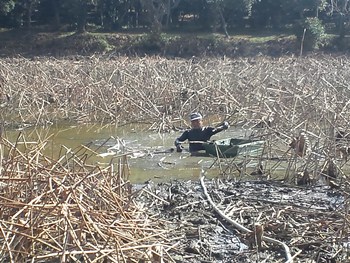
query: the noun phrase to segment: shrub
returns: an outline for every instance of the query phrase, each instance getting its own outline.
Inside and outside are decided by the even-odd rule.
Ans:
[[[297,22],[295,26],[295,34],[302,45],[304,50],[314,50],[319,48],[324,44],[326,39],[325,36],[325,29],[322,23],[318,18],[314,17],[309,17],[305,19]],[[304,36],[304,32],[305,30],[305,34]]]
[[[160,33],[150,32],[150,33],[143,37],[141,39],[137,46],[141,49],[145,51],[146,53],[159,52],[163,49],[165,44],[165,40],[164,39]]]

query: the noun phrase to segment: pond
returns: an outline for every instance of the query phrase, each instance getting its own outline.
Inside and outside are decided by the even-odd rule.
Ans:
[[[210,157],[193,157],[186,151],[179,153],[175,152],[174,142],[175,138],[181,135],[182,131],[175,131],[168,133],[158,133],[150,130],[146,127],[142,125],[130,125],[119,127],[111,125],[83,124],[85,125],[53,125],[47,128],[30,128],[10,130],[6,130],[6,137],[11,141],[15,141],[19,134],[23,134],[26,141],[47,140],[48,144],[45,154],[56,159],[63,147],[74,150],[79,148],[83,145],[87,145],[95,151],[89,160],[90,163],[102,166],[117,160],[117,156],[128,153],[128,161],[130,168],[130,181],[133,183],[143,183],[148,180],[159,181],[167,181],[177,179],[187,180],[198,179],[202,169],[205,170],[207,176],[216,176],[221,173],[216,158]],[[231,128],[213,136],[212,139],[218,140],[224,138],[240,138],[249,136],[250,132],[239,128],[235,129]]]

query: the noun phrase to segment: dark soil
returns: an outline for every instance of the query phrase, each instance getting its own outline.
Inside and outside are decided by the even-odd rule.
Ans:
[[[30,30],[22,30],[0,31],[0,56],[4,57],[13,56],[22,56],[26,57],[39,56],[52,56],[56,57],[71,56],[88,56],[97,55],[118,56],[122,55],[131,56],[146,56],[153,55],[171,57],[182,57],[186,58],[208,56],[244,57],[260,55],[277,56],[295,54],[299,53],[299,46],[296,41],[296,38],[291,35],[275,34],[270,34],[266,36],[252,38],[250,35],[244,36],[239,35],[226,38],[222,35],[209,33],[205,34],[180,34],[176,35],[170,34],[155,39],[146,34],[148,32],[138,33],[90,33],[76,34],[72,32],[50,32],[33,28]]]
[[[295,257],[295,262],[350,262],[349,239],[349,216],[347,212],[349,203],[348,194],[340,189],[332,189],[328,186],[298,187],[293,187],[278,181],[254,181],[238,182],[234,180],[214,180],[204,181],[209,194],[216,206],[231,219],[251,230],[257,225],[264,228],[263,236],[273,238],[285,243],[289,247],[291,255]],[[137,200],[147,207],[147,212],[151,218],[158,218],[160,224],[168,231],[164,238],[164,242],[170,247],[168,255],[176,262],[286,262],[284,247],[263,241],[260,248],[254,233],[244,233],[225,220],[213,209],[204,193],[200,182],[186,181],[174,181],[169,183],[154,184],[151,182],[147,185],[142,187]]]

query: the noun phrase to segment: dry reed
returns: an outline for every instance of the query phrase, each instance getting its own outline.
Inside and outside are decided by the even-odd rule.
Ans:
[[[107,122],[119,125],[134,122],[148,123],[151,129],[161,132],[187,126],[188,113],[192,111],[200,111],[214,123],[226,120],[233,126],[243,126],[248,131],[253,127],[264,127],[251,136],[267,140],[266,154],[268,158],[288,155],[289,143],[302,131],[309,136],[311,155],[304,156],[304,165],[296,165],[298,158],[291,159],[284,177],[289,178],[299,172],[316,171],[312,176],[317,177],[326,164],[338,158],[338,151],[334,139],[334,134],[341,129],[348,133],[350,120],[349,107],[350,92],[348,86],[350,79],[350,59],[345,56],[334,56],[321,55],[314,57],[283,57],[277,58],[263,57],[232,59],[228,58],[178,59],[169,59],[157,57],[132,58],[124,57],[113,58],[93,57],[82,57],[62,59],[46,58],[26,59],[22,58],[0,59],[0,94],[1,120],[7,124],[25,125],[48,124],[65,120],[77,122]],[[346,168],[347,161],[338,165],[340,169]],[[274,173],[276,165],[268,173]]]
[[[43,154],[47,141],[28,142],[20,135],[17,141],[13,143],[2,137],[0,143],[1,162],[0,169],[0,201],[1,205],[0,216],[0,262],[73,262],[77,261],[92,262],[145,262],[152,261],[160,252],[163,260],[169,258],[166,251],[170,249],[170,243],[162,236],[169,231],[161,228],[159,223],[145,214],[145,209],[135,203],[128,178],[129,172],[126,156],[122,156],[106,167],[101,167],[87,164],[92,151],[87,147],[82,147],[74,150],[67,148],[62,149],[60,156],[55,160],[49,158]]]
[[[350,79],[350,58],[343,56],[334,56],[320,55],[316,57],[285,57],[275,58],[263,57],[232,59],[227,58],[179,59],[169,59],[157,57],[132,58],[122,57],[114,58],[92,57],[82,57],[62,59],[46,58],[26,59],[22,58],[0,59],[1,119],[6,124],[26,125],[47,124],[64,120],[78,122],[109,122],[119,125],[132,122],[149,123],[151,129],[161,132],[188,125],[187,118],[189,111],[200,111],[213,122],[228,121],[234,126],[242,126],[249,131],[253,127],[264,127],[260,132],[252,135],[268,141],[268,158],[286,152],[293,137],[298,136],[302,131],[310,137],[310,155],[303,158],[310,160],[305,167],[296,167],[292,160],[285,177],[309,170],[320,170],[327,163],[338,157],[333,135],[340,129],[349,132],[350,115],[348,101],[350,97],[348,86]]]
[[[298,174],[309,183],[322,176],[329,179],[332,170],[338,174],[345,199],[349,195],[348,160],[339,160],[335,134],[339,129],[349,133],[350,114],[349,107],[350,58],[341,56],[324,56],[313,57],[291,57],[271,58],[263,57],[236,59],[221,58],[205,59],[125,58],[109,59],[98,57],[68,59],[38,58],[33,60],[21,59],[0,59],[0,118],[6,124],[32,125],[47,124],[64,120],[79,122],[110,122],[118,125],[133,122],[147,122],[156,131],[167,131],[180,126],[187,126],[187,114],[192,111],[200,111],[208,117],[215,116],[211,121],[216,122],[227,120],[233,125],[241,126],[252,132],[251,137],[265,139],[267,143],[262,161],[270,162],[263,166],[265,175],[273,177],[279,166],[284,165],[284,179],[291,180]],[[80,259],[90,262],[105,260],[119,262],[156,256],[158,250],[167,255],[167,241],[162,234],[166,230],[160,230],[150,218],[143,218],[142,209],[137,209],[132,201],[125,175],[125,160],[121,159],[118,168],[112,165],[106,168],[90,166],[85,162],[89,155],[87,148],[80,149],[79,154],[66,148],[57,160],[48,159],[42,152],[45,142],[31,145],[27,142],[23,150],[3,138],[1,145],[1,219],[0,223],[1,251],[1,260],[17,262],[29,257],[36,262],[47,261],[49,257],[63,261]],[[289,146],[293,137],[299,136],[302,131],[309,140],[309,153],[302,156],[292,152]],[[343,213],[344,223],[348,221],[348,205]],[[339,226],[343,221],[336,221]]]
[[[213,59],[191,60],[155,58],[129,58],[107,59],[94,57],[77,59],[65,59],[41,58],[30,60],[21,58],[0,60],[2,118],[7,121],[14,120],[22,123],[43,124],[64,120],[95,122],[111,122],[118,123],[137,122],[164,123],[164,129],[170,128],[180,120],[186,119],[189,111],[198,110],[208,116],[214,114],[230,119],[233,123],[238,122],[254,123],[273,116],[279,127],[285,129],[312,126],[314,123],[328,126],[331,121],[344,125],[350,122],[347,114],[347,104],[350,60],[346,57],[321,56],[314,58],[302,58],[284,57],[276,59],[261,57],[253,59]]]

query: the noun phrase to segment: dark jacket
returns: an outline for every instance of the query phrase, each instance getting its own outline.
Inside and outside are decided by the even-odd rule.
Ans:
[[[186,140],[190,141],[189,142],[189,150],[190,152],[194,152],[202,150],[204,150],[204,148],[201,142],[205,142],[209,140],[210,140],[211,136],[215,135],[216,133],[220,132],[225,129],[221,127],[219,128],[208,127],[204,127],[200,129],[193,129],[187,130],[179,137],[175,140],[175,146],[177,146]],[[196,143],[192,143],[190,142],[196,141]]]

